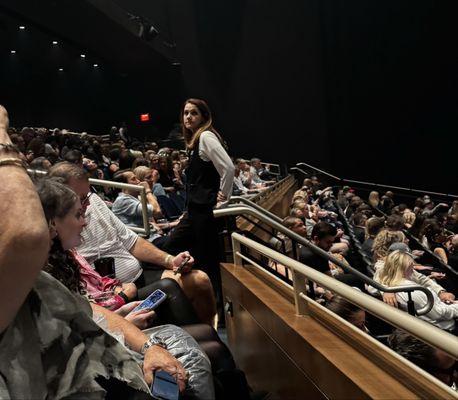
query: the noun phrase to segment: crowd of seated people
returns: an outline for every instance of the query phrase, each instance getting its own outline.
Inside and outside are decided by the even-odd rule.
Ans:
[[[92,398],[149,398],[154,371],[167,371],[176,382],[183,398],[209,399],[249,398],[250,394],[243,372],[237,370],[231,354],[214,329],[216,312],[214,291],[207,274],[200,270],[189,251],[171,255],[160,249],[161,238],[178,223],[174,219],[183,213],[185,202],[183,169],[188,157],[182,152],[159,148],[153,143],[140,144],[130,141],[123,132],[112,130],[108,144],[87,135],[69,135],[65,131],[25,128],[21,130],[9,129],[7,111],[0,106],[0,173],[2,181],[2,198],[16,198],[3,221],[0,257],[2,283],[9,286],[4,292],[6,300],[0,323],[0,345],[2,356],[0,363],[0,392],[12,398],[80,396],[92,391]],[[143,226],[142,207],[137,191],[104,189],[97,193],[89,184],[89,178],[117,181],[145,188],[147,202],[147,214],[154,229],[150,238],[141,237],[128,228]],[[133,310],[146,298],[158,289],[165,293],[165,300],[154,310]],[[48,172],[45,177],[35,176],[33,184],[25,167]],[[21,217],[34,224],[17,224]]]
[[[416,236],[420,244],[433,252],[437,259],[449,265],[456,270],[456,250],[458,238],[455,221],[458,217],[456,210],[456,203],[449,205],[442,203],[437,205],[431,204],[429,198],[416,200],[415,207],[411,209],[405,204],[396,205],[394,192],[388,192],[381,197],[374,191],[370,193],[367,202],[348,186],[337,191],[330,187],[323,189],[323,185],[314,177],[305,179],[302,187],[293,196],[289,216],[284,218],[283,225],[295,233],[309,240],[312,244],[345,264],[353,266],[380,284],[390,287],[419,285],[432,292],[434,300],[433,309],[421,318],[449,332],[456,333],[455,320],[458,316],[458,304],[455,299],[456,287],[456,277],[448,275],[446,270],[437,270],[425,256],[425,252],[422,248],[409,249],[408,233]],[[283,234],[279,233],[270,240],[273,247],[292,257],[294,256],[304,264],[374,296],[378,297],[389,305],[408,311],[407,292],[384,293],[363,282],[356,276],[318,253],[311,246],[299,245]],[[416,309],[420,309],[426,305],[426,294],[416,291],[412,297]],[[272,262],[269,265],[282,275],[288,276],[284,267]],[[315,292],[323,295],[325,304],[332,296],[325,290],[315,287]],[[370,263],[370,268],[361,268],[362,261],[361,256]],[[345,227],[345,223],[350,225],[351,235]],[[332,192],[337,192],[335,200]]]

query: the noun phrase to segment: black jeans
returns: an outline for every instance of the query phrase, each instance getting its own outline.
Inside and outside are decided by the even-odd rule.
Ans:
[[[167,298],[156,310],[157,319],[155,321],[155,325],[168,324],[173,324],[178,326],[192,324],[197,324],[201,322],[197,316],[193,307],[189,300],[180,287],[177,282],[172,279],[167,278],[156,281],[138,289],[138,299],[143,300],[156,290],[159,289],[167,294]]]

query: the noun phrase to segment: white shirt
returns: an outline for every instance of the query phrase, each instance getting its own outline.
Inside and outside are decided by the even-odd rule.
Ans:
[[[430,290],[433,295],[434,301],[433,307],[430,312],[424,315],[418,317],[442,329],[449,330],[453,330],[455,326],[455,319],[458,318],[458,303],[448,304],[442,302],[434,291]],[[415,305],[415,310],[424,307],[427,303],[427,297],[425,293],[418,291],[411,292],[412,299]],[[401,308],[407,310],[408,293],[403,292],[396,293],[396,298]],[[401,286],[414,286],[418,283],[405,279],[398,284]]]
[[[83,240],[81,245],[77,247],[78,253],[84,257],[91,265],[96,259],[107,257],[113,257],[115,260],[115,270],[116,278],[123,282],[133,282],[141,275],[142,269],[139,262],[129,251],[134,245],[138,239],[138,235],[130,230],[116,217],[99,196],[92,194],[90,198],[90,204],[86,211],[86,218],[87,226],[83,229],[82,236]]]
[[[221,179],[220,188],[221,192],[229,199],[231,195],[232,191],[234,172],[235,169],[231,159],[215,134],[209,131],[205,131],[200,135],[199,146],[199,155],[202,160],[207,161],[211,161],[214,165],[219,174]]]

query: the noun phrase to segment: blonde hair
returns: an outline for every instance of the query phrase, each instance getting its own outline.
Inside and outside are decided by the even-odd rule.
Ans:
[[[143,166],[139,166],[133,170],[133,172],[138,179],[143,182],[145,179],[146,175],[148,175],[152,171],[149,167]]]
[[[380,203],[379,194],[377,191],[371,191],[368,198],[368,203],[373,207],[377,207],[379,204]]]
[[[394,243],[401,242],[405,242],[405,236],[403,232],[399,231],[391,231],[384,229],[379,232],[375,238],[372,246],[374,257],[377,260],[383,258],[387,256],[389,247]]]
[[[410,211],[405,211],[407,212],[404,212],[402,216],[403,216],[404,222],[406,224],[412,225],[414,222],[416,218],[416,214],[414,212]]]
[[[381,284],[389,287],[398,286],[403,279],[404,279],[406,275],[406,271],[412,266],[414,262],[413,257],[404,251],[396,250],[388,255],[386,259],[383,267],[380,271],[378,280]]]

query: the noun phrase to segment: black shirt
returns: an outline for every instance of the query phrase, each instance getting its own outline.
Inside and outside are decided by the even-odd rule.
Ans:
[[[330,269],[328,260],[316,254],[308,248],[304,246],[300,250],[299,257],[299,261],[304,264],[312,268],[324,273],[329,273]]]

